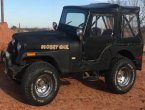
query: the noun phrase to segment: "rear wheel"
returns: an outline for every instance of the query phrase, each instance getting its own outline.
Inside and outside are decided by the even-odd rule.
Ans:
[[[27,101],[31,104],[34,105],[45,105],[49,103],[54,99],[57,94],[59,87],[59,79],[58,74],[55,68],[51,65],[47,63],[43,62],[36,62],[28,67],[23,77],[22,82],[22,89]]]
[[[112,62],[112,66],[109,72],[105,74],[105,80],[107,85],[110,89],[112,91],[116,93],[122,94],[127,92],[131,89],[134,84],[136,77],[136,70],[134,65],[132,61],[124,57],[121,57],[116,59]]]

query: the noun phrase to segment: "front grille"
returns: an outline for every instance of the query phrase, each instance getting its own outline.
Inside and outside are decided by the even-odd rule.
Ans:
[[[8,46],[7,52],[8,51],[10,53],[11,57],[12,64],[13,62],[14,64],[17,57],[18,54],[17,49],[17,43],[16,41],[13,45],[12,42],[10,42]]]

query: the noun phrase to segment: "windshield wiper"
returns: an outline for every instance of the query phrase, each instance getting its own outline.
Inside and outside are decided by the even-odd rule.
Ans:
[[[73,22],[71,21],[67,22],[69,23],[65,23],[68,25]]]

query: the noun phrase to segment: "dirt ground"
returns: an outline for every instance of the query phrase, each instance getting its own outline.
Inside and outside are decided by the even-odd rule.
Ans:
[[[138,71],[137,78],[135,85],[132,90],[128,93],[123,95],[118,95],[110,93],[107,89],[105,85],[103,80],[99,80],[96,82],[89,82],[81,81],[76,75],[72,75],[69,77],[61,78],[61,86],[58,94],[54,101],[50,104],[45,106],[39,107],[32,106],[27,104],[24,99],[23,95],[21,93],[20,89],[20,85],[19,85],[15,83],[8,77],[4,74],[3,70],[3,66],[4,65],[0,64],[0,110],[34,110],[32,109],[39,110],[98,110],[96,109],[105,110],[145,110],[145,59],[144,61],[143,68],[142,72]]]

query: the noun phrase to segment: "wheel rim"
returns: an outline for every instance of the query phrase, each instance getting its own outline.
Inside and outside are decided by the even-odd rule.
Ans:
[[[128,86],[131,80],[132,76],[132,74],[133,74],[131,69],[127,67],[123,67],[118,71],[117,76],[117,81],[119,85],[119,86],[123,87]]]
[[[48,75],[49,74],[45,74],[40,76],[39,76],[36,81],[35,84],[35,91],[38,96],[43,98],[44,97],[48,96],[51,92],[53,88],[53,83],[52,76]]]

